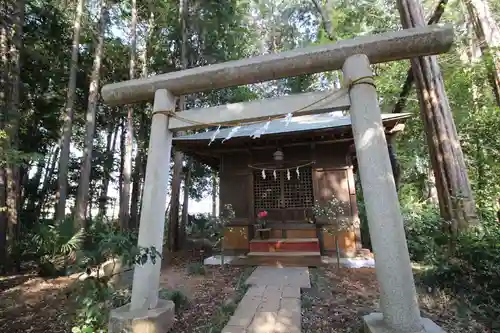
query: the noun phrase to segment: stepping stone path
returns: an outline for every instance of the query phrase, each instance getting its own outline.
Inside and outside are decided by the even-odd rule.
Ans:
[[[238,306],[234,314],[230,319],[227,325],[221,333],[301,333],[301,305],[300,301],[301,295],[300,288],[311,288],[308,268],[304,267],[281,268],[258,266],[246,282],[250,287]]]

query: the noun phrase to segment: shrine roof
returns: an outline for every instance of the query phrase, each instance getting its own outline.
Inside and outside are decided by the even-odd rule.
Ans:
[[[342,112],[334,112],[332,113],[301,116],[293,117],[287,127],[284,119],[272,120],[264,134],[260,137],[262,138],[273,135],[284,134],[290,134],[298,132],[310,132],[320,130],[351,127],[350,115],[342,115]],[[242,125],[231,138],[251,137],[256,130],[262,127],[266,121],[247,125]],[[175,136],[174,141],[206,141],[210,140],[215,132],[214,130],[176,137]],[[384,123],[392,121],[404,120],[412,116],[410,113],[400,113],[396,114],[382,114],[382,119]],[[215,142],[220,142],[228,135],[232,128],[222,128],[216,136]]]

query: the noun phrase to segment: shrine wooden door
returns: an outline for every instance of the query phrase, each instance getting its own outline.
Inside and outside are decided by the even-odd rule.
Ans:
[[[269,223],[303,223],[310,220],[312,216],[311,211],[314,204],[312,178],[312,168],[310,166],[297,169],[273,170],[264,170],[265,178],[261,170],[255,170],[253,174],[255,214],[265,209],[268,213],[267,219]]]

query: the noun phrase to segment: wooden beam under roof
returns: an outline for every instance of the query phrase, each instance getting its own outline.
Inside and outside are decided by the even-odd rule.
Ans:
[[[294,116],[316,114],[349,109],[350,101],[346,90],[328,91],[314,92],[304,93],[239,103],[229,104],[214,107],[204,108],[197,108],[175,113],[179,118],[171,117],[169,124],[169,129],[174,130],[184,130],[202,128],[209,126],[219,125],[238,124],[243,122],[262,121],[279,116],[283,116],[290,112],[294,112]],[[189,121],[185,121],[180,118],[189,119]]]

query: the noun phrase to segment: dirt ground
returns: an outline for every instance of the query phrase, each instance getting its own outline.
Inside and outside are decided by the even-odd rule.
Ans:
[[[310,269],[312,288],[302,291],[302,333],[338,333],[361,332],[362,325],[361,316],[376,311],[378,307],[378,288],[374,269],[367,268],[355,269],[328,267],[326,268]],[[482,333],[491,332],[488,328],[478,323],[466,315],[459,313],[461,310],[453,298],[442,293],[430,293],[422,291],[419,294],[422,315],[431,319],[439,325],[449,333],[459,332],[464,333]]]
[[[68,291],[74,282],[76,278],[64,277],[53,279],[43,279],[32,274],[4,277],[0,276],[0,332],[47,333],[71,332],[71,319],[74,314],[73,296]],[[162,270],[161,287],[165,287],[171,290],[180,290],[188,297],[190,301],[186,309],[176,316],[173,332],[185,333],[205,332],[209,330],[208,326],[220,305],[230,298],[234,292],[236,284],[244,268],[234,267],[216,267],[208,268],[205,276],[189,276],[186,271],[186,265],[194,260],[183,256],[178,258],[174,257],[168,267]]]
[[[361,324],[360,316],[378,310],[378,289],[374,270],[366,268],[360,269],[338,269],[334,267],[324,267],[310,270],[312,287],[302,291],[302,333],[313,333],[360,332]],[[72,297],[67,288],[74,283],[74,278],[63,277],[55,279],[43,279],[29,274],[16,276],[0,277],[0,332],[47,333],[70,332],[74,306]],[[181,333],[205,333],[210,331],[210,324],[217,319],[219,308],[235,295],[235,287],[246,269],[241,267],[209,267],[205,276],[191,276],[187,274],[186,266],[193,261],[199,262],[199,258],[174,257],[167,268],[162,271],[161,286],[173,290],[181,290],[190,300],[188,307],[177,315],[172,332]],[[455,300],[446,294],[421,292],[419,296],[421,305],[422,315],[430,318],[450,333],[483,333],[492,332],[488,328],[479,324],[460,310]]]

